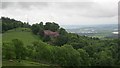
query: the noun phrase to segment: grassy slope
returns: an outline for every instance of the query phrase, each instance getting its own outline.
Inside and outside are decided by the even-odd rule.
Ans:
[[[38,37],[39,37],[33,34],[33,35],[30,29],[26,29],[26,28],[17,28],[17,29],[12,29],[12,30],[10,30],[2,34],[2,42],[10,42],[12,39],[20,39],[21,41],[23,41],[24,45],[30,45],[32,42],[40,40]],[[11,62],[7,60],[4,60],[2,61],[3,62],[3,66],[49,66],[46,64],[37,63],[37,62],[26,61],[26,60],[24,60],[21,63],[17,62],[15,59],[13,62]],[[25,29],[25,30],[24,29]],[[24,31],[23,31],[24,30]]]
[[[14,39],[20,39],[24,44],[25,45],[29,45],[33,42],[39,40],[39,39],[36,35],[32,34],[33,33],[29,30],[31,29],[26,29],[25,31],[21,31],[26,28],[18,28],[16,29],[10,30],[4,33],[3,32],[2,39],[3,42],[8,42],[13,40]]]

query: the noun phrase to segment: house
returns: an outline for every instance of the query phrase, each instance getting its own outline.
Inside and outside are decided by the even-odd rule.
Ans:
[[[58,32],[54,32],[50,30],[44,30],[44,35],[47,36],[54,37],[58,37],[59,35],[59,33]]]

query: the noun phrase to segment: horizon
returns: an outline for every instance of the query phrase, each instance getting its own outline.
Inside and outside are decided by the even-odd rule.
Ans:
[[[62,24],[62,25],[56,22],[54,23],[56,23],[60,25],[61,26],[88,26],[101,25],[118,25],[118,23],[106,23],[94,24]],[[5,16],[0,16],[3,17],[12,19],[23,22],[24,24],[24,22],[27,23],[28,23],[31,25],[42,22],[43,22],[44,26],[46,22],[45,22],[41,21],[31,24],[30,23],[30,22],[18,20],[14,18],[12,18]],[[53,22],[55,22],[53,21],[52,22],[51,21],[46,21],[49,22],[51,22],[52,23]],[[1,18],[0,17],[0,19],[1,19]]]

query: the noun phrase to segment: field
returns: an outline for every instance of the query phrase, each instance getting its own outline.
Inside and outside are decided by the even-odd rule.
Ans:
[[[9,42],[13,40],[14,39],[20,39],[24,44],[25,45],[30,45],[32,42],[40,40],[38,37],[39,36],[34,35],[31,31],[30,29],[26,28],[16,28],[18,29],[13,29],[6,32],[2,34],[2,41],[5,42]],[[19,63],[18,61],[14,60],[13,61],[13,62],[8,61],[10,60],[3,60],[2,62],[3,66],[48,66],[48,65],[35,62],[25,60],[21,60],[23,61]]]
[[[2,37],[2,41],[5,42],[9,42],[14,39],[18,39],[23,40],[21,41],[25,44],[23,45],[29,45],[33,42],[39,40],[38,36],[34,35],[31,31],[31,30],[27,28],[28,29],[24,28],[16,28],[18,29],[13,29],[8,31],[4,33],[3,33]]]

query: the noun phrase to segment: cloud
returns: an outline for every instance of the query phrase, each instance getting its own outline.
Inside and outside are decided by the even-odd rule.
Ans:
[[[94,0],[2,0],[2,2],[87,2],[92,1]]]
[[[2,9],[13,8],[26,9],[30,9],[33,5],[33,7],[42,8],[47,7],[49,5],[45,2],[2,2]]]
[[[30,23],[32,24],[35,23],[42,21],[44,22],[49,21],[53,21],[58,23],[62,25],[67,24],[94,24],[115,23],[117,22],[117,3],[115,2],[95,2],[92,0],[89,1],[91,2],[2,2],[2,16],[6,16],[17,19],[17,20],[26,21],[28,17]]]
[[[101,4],[94,2],[73,2],[75,3],[71,2],[70,3],[68,2],[63,2],[65,3],[61,2],[63,3],[57,3],[53,5],[57,7],[53,7],[51,9],[53,8],[53,12],[57,13],[60,14],[58,13],[64,14],[70,16],[77,16],[92,17],[96,18],[107,17],[113,17],[117,15],[117,5],[115,4],[109,3],[111,4],[107,3]],[[106,7],[103,5],[106,4]],[[58,10],[55,10],[56,9]]]

